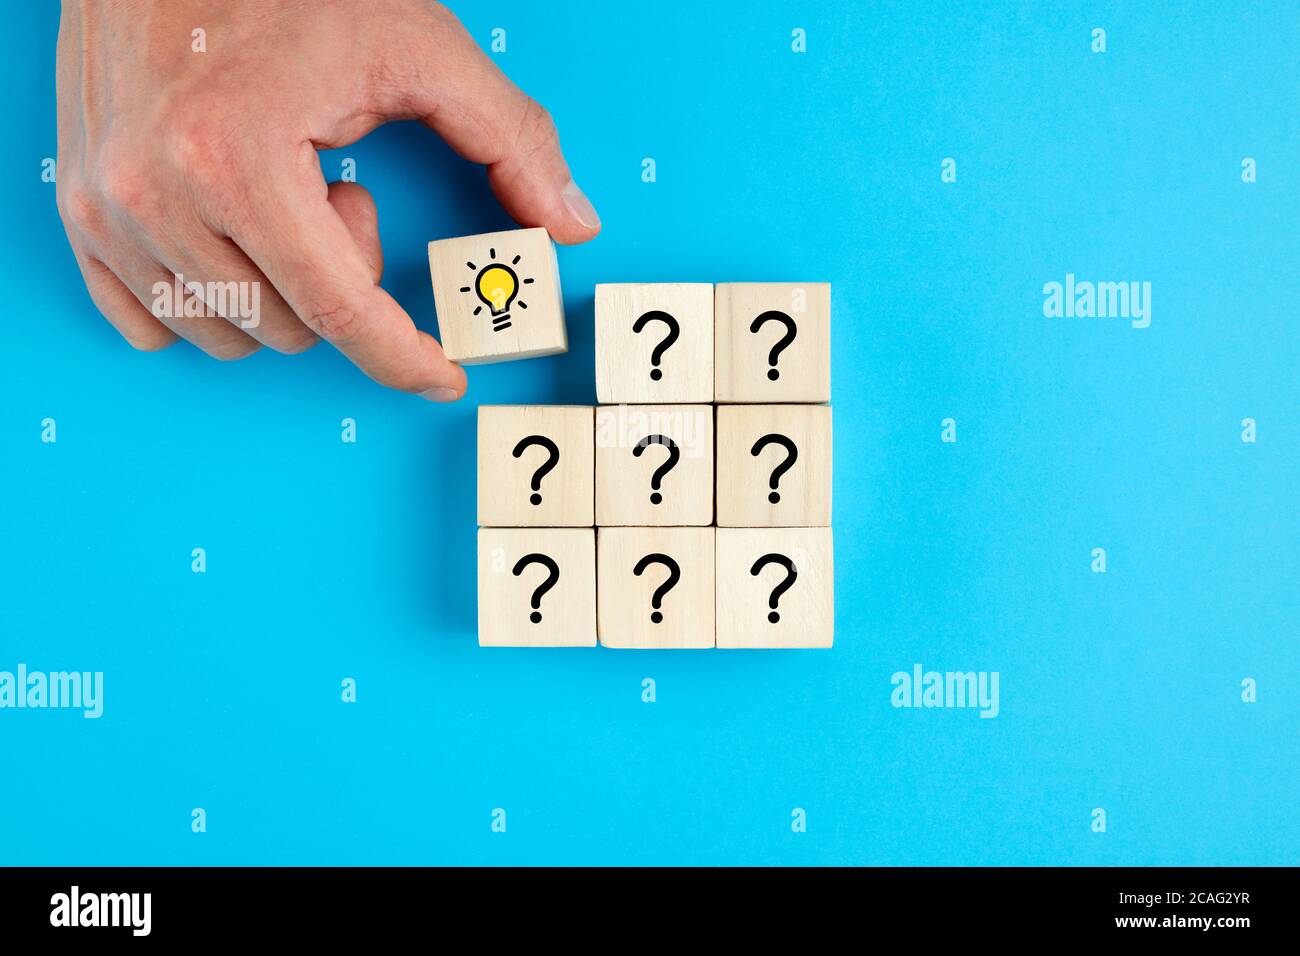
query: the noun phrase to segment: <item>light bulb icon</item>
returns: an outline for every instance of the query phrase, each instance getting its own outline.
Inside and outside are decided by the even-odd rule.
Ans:
[[[488,306],[495,322],[499,316],[508,316],[508,311],[518,292],[518,280],[513,270],[506,266],[494,263],[482,269],[477,276],[475,287],[479,299]]]
[[[474,293],[483,304],[474,308],[473,315],[478,316],[486,305],[488,309],[494,331],[502,331],[512,326],[510,310],[513,304],[517,304],[520,309],[527,309],[527,302],[517,298],[522,285],[532,284],[533,278],[519,278],[513,267],[519,263],[521,256],[516,255],[509,264],[498,262],[495,248],[489,248],[490,261],[481,268],[471,261],[466,262],[467,269],[476,273],[474,285],[460,288],[461,293]]]

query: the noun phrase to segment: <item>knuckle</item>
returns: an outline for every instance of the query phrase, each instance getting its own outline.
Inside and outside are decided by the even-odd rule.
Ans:
[[[550,113],[537,100],[527,97],[516,130],[514,149],[516,155],[527,157],[558,144],[558,130]]]
[[[454,40],[461,38],[470,39],[469,34],[464,25],[454,12],[439,0],[427,0],[419,9],[416,20],[419,36],[426,50],[428,38],[432,35],[438,41]]]
[[[95,236],[102,234],[104,219],[103,211],[98,198],[92,189],[81,183],[73,183],[65,186],[61,184],[56,194],[57,207],[64,224],[86,235]]]
[[[330,299],[322,299],[309,302],[303,311],[301,319],[306,328],[316,335],[332,342],[346,342],[355,336],[360,326],[360,318],[354,310],[336,300]]]
[[[168,150],[173,160],[187,179],[208,190],[221,189],[231,181],[233,164],[237,157],[232,147],[228,128],[217,119],[219,113],[199,103],[168,124],[169,130],[166,140]]]
[[[133,159],[123,156],[109,156],[101,163],[98,173],[99,191],[111,205],[123,211],[138,221],[156,219],[160,211],[159,193],[151,177]]]
[[[196,108],[183,111],[170,108],[164,121],[166,132],[164,139],[168,153],[181,166],[194,171],[205,168],[213,157],[212,139],[209,134],[209,125],[201,104],[195,104]]]

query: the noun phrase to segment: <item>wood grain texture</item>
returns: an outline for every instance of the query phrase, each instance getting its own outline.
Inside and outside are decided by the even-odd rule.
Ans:
[[[614,648],[710,648],[714,646],[714,529],[706,528],[598,528],[597,533],[598,633],[601,645]],[[635,572],[640,562],[652,555],[666,556],[677,564],[680,579],[662,596],[658,610],[654,606],[654,592],[668,581],[670,569],[657,561],[646,564],[639,576]]]
[[[790,527],[829,526],[831,518],[832,458],[832,417],[829,405],[735,405],[717,407],[717,523],[719,527]],[[792,442],[797,453],[793,464],[778,477],[776,489],[771,487],[771,476],[790,456],[784,445],[769,441],[753,455],[756,444],[770,435],[782,436]]]
[[[596,646],[595,534],[594,529],[558,528],[536,528],[520,529],[483,528],[478,531],[478,630],[480,646],[527,647]],[[554,560],[559,574],[553,586],[542,595],[535,609],[531,601],[535,591],[550,575],[550,569],[539,563],[528,563],[513,573],[521,560],[537,553]]]
[[[719,648],[829,648],[834,642],[834,564],[832,531],[828,528],[719,528],[716,533],[716,643]],[[776,558],[787,560],[795,569],[791,585],[776,597],[776,608],[772,607],[772,594],[791,577],[787,568]]]
[[[622,405],[598,407],[595,414],[596,472],[596,524],[604,526],[692,526],[712,524],[714,514],[714,446],[713,407],[708,405]],[[656,475],[675,458],[675,463],[656,480]]]
[[[830,398],[830,284],[829,283],[728,283],[715,286],[715,400],[719,403],[755,403],[828,402]],[[771,313],[784,316],[794,323],[795,337],[778,353],[775,365],[771,364],[771,351],[787,333],[787,326],[777,318],[765,321],[756,331],[751,331],[754,321]]]
[[[441,344],[448,357],[463,364],[477,364],[525,358],[567,351],[567,336],[555,249],[545,228],[532,228],[437,240],[427,245]],[[478,275],[494,263],[514,273],[516,294],[506,300],[487,304],[479,294]],[[505,306],[500,312],[494,312],[495,305]]]
[[[667,283],[663,284],[597,284],[595,295],[595,339],[597,400],[602,403],[711,403],[714,399],[714,297],[712,284]],[[657,348],[670,333],[670,327],[659,319],[647,320],[638,333],[634,331],[639,318],[659,311],[673,317],[678,328],[678,337],[662,351],[656,366],[653,356]]]
[[[594,495],[593,408],[588,406],[480,406],[478,413],[478,453],[477,472],[478,522],[479,526],[519,527],[591,527],[594,522]],[[552,456],[550,448],[534,442],[522,447],[517,458],[513,453],[522,441],[535,436],[553,441],[558,457]],[[554,457],[555,465],[543,474],[533,489],[534,474]]]

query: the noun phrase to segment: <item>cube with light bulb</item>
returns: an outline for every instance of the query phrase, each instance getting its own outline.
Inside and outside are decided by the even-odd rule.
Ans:
[[[568,345],[555,248],[545,228],[531,228],[431,241],[427,246],[441,343],[448,358],[462,364],[498,362],[566,352]]]

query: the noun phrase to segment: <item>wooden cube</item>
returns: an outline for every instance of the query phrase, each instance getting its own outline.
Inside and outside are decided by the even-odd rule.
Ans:
[[[595,416],[596,472],[596,524],[602,526],[676,526],[709,525],[713,522],[714,470],[713,406],[707,405],[622,405],[598,407]]]
[[[597,284],[595,294],[596,397],[600,403],[712,403],[714,399],[714,298],[712,284],[667,283],[663,284]]]
[[[727,283],[715,287],[715,402],[728,403],[826,402],[830,400],[830,285],[826,283]]]
[[[478,629],[480,646],[596,646],[595,533],[591,528],[535,528],[523,529],[483,528],[478,531]]]
[[[719,527],[784,527],[829,526],[831,517],[832,453],[831,407],[818,405],[737,405],[717,407],[717,523]]]
[[[554,244],[544,228],[530,228],[433,241],[427,245],[441,344],[449,359],[465,364],[490,363],[567,352],[567,334]]]
[[[616,648],[710,648],[714,646],[714,528],[603,528],[597,528],[598,633],[601,645]]]
[[[832,531],[828,528],[719,528],[716,533],[716,641],[718,648],[831,648],[834,630],[834,584]]]
[[[480,406],[478,413],[478,525],[483,526],[516,527],[549,526],[592,527],[594,514],[593,408],[586,406]]]

